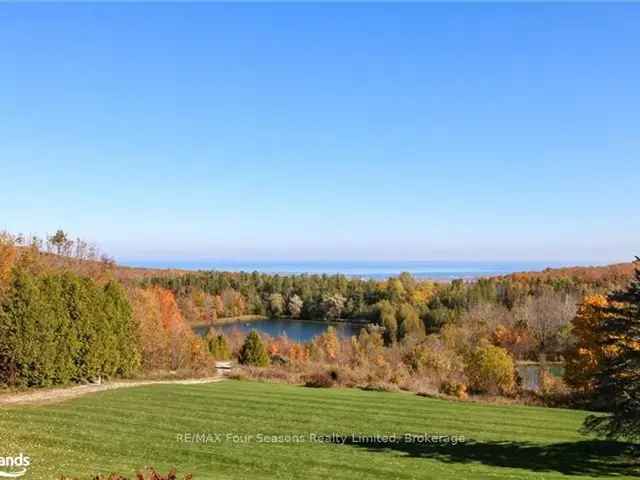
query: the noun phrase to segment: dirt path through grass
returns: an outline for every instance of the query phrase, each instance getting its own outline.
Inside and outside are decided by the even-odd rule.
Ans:
[[[132,387],[153,385],[160,384],[171,384],[184,385],[201,384],[217,382],[223,380],[223,376],[210,377],[178,380],[151,380],[129,381],[119,381],[100,384],[91,384],[62,388],[46,389],[26,392],[6,394],[0,394],[0,406],[7,405],[13,405],[36,404],[58,402],[78,397],[84,395],[109,390]]]

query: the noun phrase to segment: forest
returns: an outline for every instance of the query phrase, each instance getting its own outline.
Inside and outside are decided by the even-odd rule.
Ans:
[[[363,321],[377,324],[385,328],[385,341],[391,343],[407,336],[439,333],[446,327],[461,327],[468,330],[482,328],[495,337],[496,343],[505,348],[518,360],[559,359],[571,340],[570,324],[582,299],[589,295],[602,294],[623,286],[630,277],[632,269],[615,267],[603,274],[598,270],[590,275],[582,272],[556,275],[520,274],[466,281],[437,282],[415,279],[407,272],[384,281],[350,278],[343,275],[302,275],[288,276],[259,273],[191,272],[180,275],[148,277],[139,282],[143,287],[156,286],[173,292],[185,321],[191,324],[215,325],[223,318],[250,315],[282,316],[301,319]]]
[[[418,280],[406,273],[381,281],[334,275],[277,275],[243,272],[137,270],[119,266],[83,241],[70,239],[62,230],[44,240],[0,234],[0,383],[9,389],[88,382],[104,378],[174,375],[194,376],[211,374],[215,360],[235,359],[241,366],[235,376],[321,387],[340,386],[379,390],[405,390],[428,396],[502,398],[520,402],[610,410],[621,397],[637,402],[640,342],[640,271],[631,263],[607,267],[524,273],[466,281],[437,282]],[[223,334],[217,327],[226,320],[249,315],[366,323],[358,336],[340,339],[331,327],[308,343],[296,343],[284,337],[273,338],[256,332]],[[540,389],[536,392],[524,391],[516,365],[528,361],[540,365]],[[637,417],[628,427],[606,422],[592,418],[590,428],[611,436],[622,430],[637,434]],[[546,365],[560,363],[566,371],[563,378],[552,375]],[[628,422],[629,405],[621,402],[619,422]],[[209,326],[207,336],[195,335],[193,326]]]

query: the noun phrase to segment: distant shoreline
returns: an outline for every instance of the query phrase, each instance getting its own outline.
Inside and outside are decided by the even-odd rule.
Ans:
[[[263,274],[284,276],[341,275],[354,279],[382,281],[399,275],[406,272],[419,280],[430,280],[436,282],[449,282],[456,279],[473,280],[480,278],[495,277],[526,272],[542,272],[549,269],[580,268],[589,266],[584,262],[524,261],[352,261],[248,261],[211,260],[183,261],[140,260],[142,261],[122,261],[118,264],[129,268],[173,270],[179,270],[183,272],[207,271],[241,273],[250,273],[257,272]]]
[[[216,328],[217,326],[221,326],[236,323],[250,322],[269,319],[270,317],[263,315],[240,315],[242,316],[230,317],[217,318],[215,322],[199,322],[189,324],[193,328],[198,328],[209,327]]]
[[[190,324],[190,328],[204,328],[209,327],[213,328],[220,327],[236,323],[248,323],[257,321],[273,319],[280,320],[292,320],[304,322],[324,323],[328,324],[337,323],[348,323],[360,325],[365,325],[372,323],[371,320],[362,318],[352,319],[347,318],[329,319],[325,320],[321,319],[303,319],[288,317],[271,317],[264,315],[245,315],[241,316],[220,318],[215,323],[207,322],[199,322]]]

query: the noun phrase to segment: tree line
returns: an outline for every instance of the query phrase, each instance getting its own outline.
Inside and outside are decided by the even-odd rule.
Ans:
[[[91,279],[80,277],[70,272],[35,274],[23,268],[16,268],[9,283],[3,293],[0,305],[0,382],[18,386],[45,386],[92,380],[102,377],[129,375],[139,366],[140,358],[135,343],[135,332],[131,309],[122,286],[115,282],[98,285]]]
[[[213,357],[209,354],[206,342],[195,334],[183,319],[172,292],[158,287],[144,288],[118,280],[113,262],[102,259],[84,259],[75,255],[83,249],[70,248],[77,242],[63,241],[66,236],[58,235],[50,243],[60,242],[60,255],[42,248],[43,242],[35,240],[26,245],[23,238],[0,233],[0,385],[16,387],[37,387],[93,381],[106,377],[125,377],[152,372],[177,372],[181,370],[195,371],[210,368]]]
[[[600,276],[592,281],[582,278],[523,275],[481,279],[473,281],[456,280],[444,283],[416,279],[406,273],[384,281],[346,277],[342,275],[274,275],[262,273],[201,271],[172,276],[159,276],[142,279],[141,287],[157,286],[173,292],[185,320],[191,324],[216,325],[222,318],[249,315],[283,316],[304,319],[347,320],[371,322],[384,326],[387,345],[410,335],[421,335],[440,332],[443,328],[484,329],[494,336],[497,344],[505,348],[518,360],[536,360],[540,358],[559,359],[571,340],[570,323],[582,298],[586,295],[606,292],[621,285],[622,281],[617,274],[609,278]]]

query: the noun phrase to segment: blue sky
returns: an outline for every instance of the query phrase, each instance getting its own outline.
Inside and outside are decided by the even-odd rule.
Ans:
[[[640,253],[640,217],[638,211],[640,168],[640,36],[640,5],[550,4],[348,4],[190,4],[1,4],[0,9],[0,163],[1,190],[0,229],[42,234],[60,227],[95,242],[118,259],[247,259],[506,260],[619,261]]]

